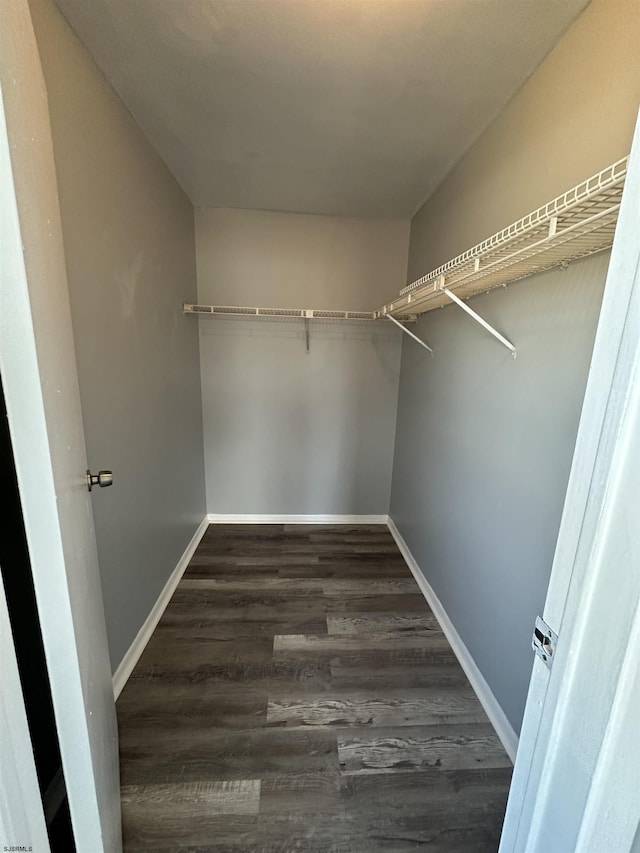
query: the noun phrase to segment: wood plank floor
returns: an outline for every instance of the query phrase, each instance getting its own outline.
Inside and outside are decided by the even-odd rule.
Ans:
[[[205,535],[152,638],[117,703],[120,737],[123,822],[126,853],[247,853],[403,853],[417,850],[478,853],[497,850],[512,767],[455,657],[385,526],[211,525]]]

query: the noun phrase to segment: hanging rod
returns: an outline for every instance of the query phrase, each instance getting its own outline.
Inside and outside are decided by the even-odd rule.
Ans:
[[[408,329],[400,322],[396,318],[389,314],[385,316],[415,341],[427,350],[433,356],[433,349],[428,345],[416,335]]]
[[[305,309],[285,309],[237,306],[223,306],[183,303],[183,314],[188,315],[194,314],[216,316],[248,316],[287,319],[300,318],[306,320],[359,321],[374,321],[380,319],[375,312],[348,311],[343,310]],[[401,319],[405,322],[416,322],[417,316],[406,312],[401,315]]]
[[[183,311],[185,315],[250,317],[259,317],[275,319],[302,319],[304,323],[306,353],[310,354],[310,320],[362,322],[376,322],[379,318],[372,312],[345,311],[317,309],[283,309],[236,306],[217,306],[187,303],[183,303]],[[401,323],[394,319],[395,323],[424,346],[431,351],[429,347],[404,327]],[[401,318],[406,322],[416,322],[416,315],[404,314]]]

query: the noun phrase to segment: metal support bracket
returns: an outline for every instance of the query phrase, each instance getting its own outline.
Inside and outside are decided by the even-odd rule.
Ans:
[[[389,314],[384,315],[397,326],[405,333],[428,351],[433,356],[433,350],[423,341],[419,337],[413,333],[408,329],[394,317]]]
[[[513,360],[516,358],[516,350],[515,346],[495,329],[490,324],[474,311],[461,299],[442,284],[440,287],[441,291],[446,294],[449,298],[498,340],[508,349],[511,351]]]

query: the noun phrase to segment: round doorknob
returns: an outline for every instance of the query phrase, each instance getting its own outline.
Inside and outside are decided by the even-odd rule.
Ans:
[[[106,470],[99,471],[97,475],[93,475],[89,469],[86,473],[88,490],[92,491],[93,486],[98,486],[102,488],[111,486],[113,482],[113,475],[112,471]]]

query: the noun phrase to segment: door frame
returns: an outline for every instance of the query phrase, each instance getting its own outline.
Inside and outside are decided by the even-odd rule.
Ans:
[[[640,741],[635,730],[640,699],[640,493],[640,188],[640,119],[634,138],[610,263],[543,618],[558,637],[551,671],[539,657],[535,658],[499,852],[631,850],[639,826]]]
[[[18,846],[48,853],[50,849],[29,731],[4,589],[0,579],[0,659],[2,663],[2,676],[0,680],[0,846]],[[2,116],[0,111],[0,126],[2,123]]]
[[[74,836],[79,850],[114,853],[121,850],[120,800],[116,717],[92,512],[86,484],[86,455],[47,95],[27,0],[12,0],[3,6],[0,38],[0,362],[17,477]],[[29,789],[25,808],[38,811]],[[19,750],[27,749],[22,737]]]

